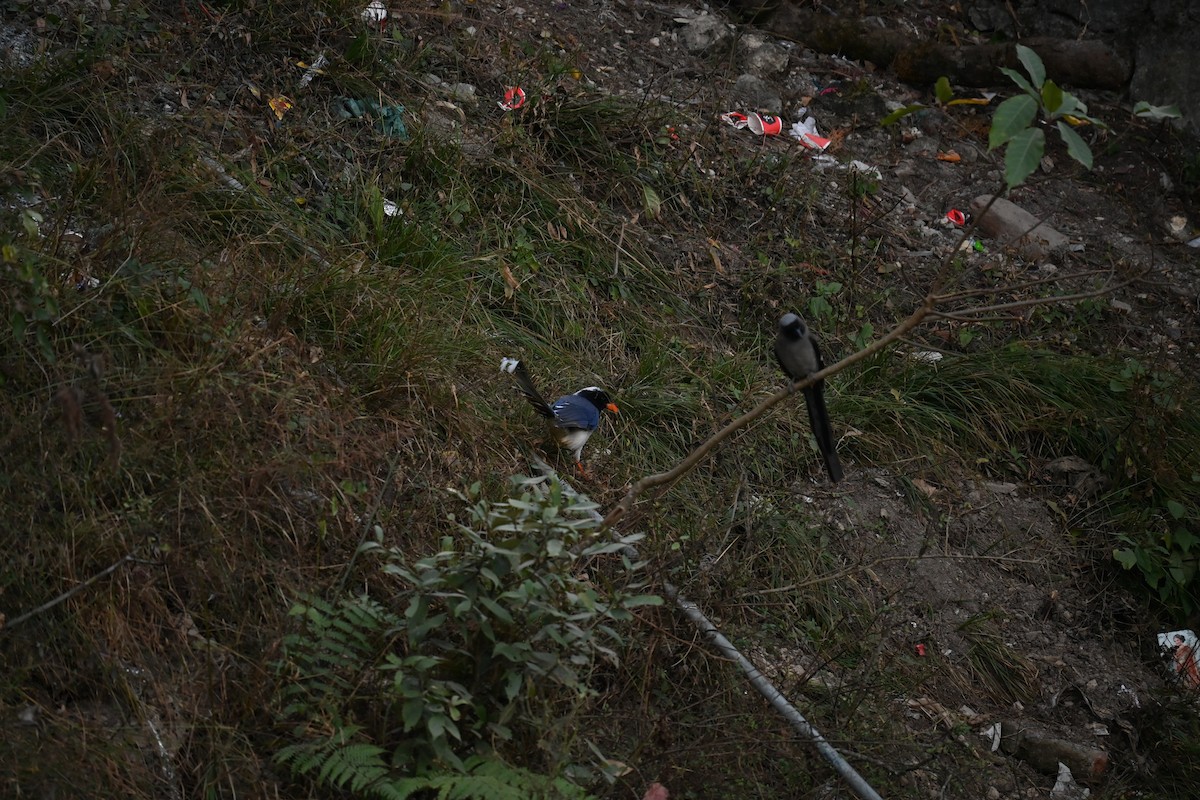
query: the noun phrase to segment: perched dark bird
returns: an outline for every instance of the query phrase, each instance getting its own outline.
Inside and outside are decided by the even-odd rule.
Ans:
[[[787,313],[779,321],[777,338],[774,347],[775,356],[786,374],[793,381],[798,381],[824,368],[820,350],[816,339],[799,316],[793,313]],[[843,473],[837,453],[824,398],[824,381],[818,381],[803,390],[811,427],[831,481],[836,483],[842,479]]]
[[[599,425],[602,410],[617,414],[619,409],[601,388],[593,386],[582,389],[573,394],[560,397],[551,404],[547,403],[535,387],[524,364],[517,359],[503,358],[500,366],[500,370],[512,374],[518,388],[539,415],[547,419],[549,431],[559,447],[572,453],[579,473],[584,473],[581,458],[582,449],[589,438]]]

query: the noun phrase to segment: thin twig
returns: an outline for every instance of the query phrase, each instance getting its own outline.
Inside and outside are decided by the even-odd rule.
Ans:
[[[880,557],[867,563],[845,568],[810,580],[764,590],[746,590],[736,595],[736,597],[760,596],[807,588],[843,578],[856,573],[868,570],[885,563],[923,559],[995,561],[1007,564],[1019,564],[1036,565],[1044,563],[1044,559],[1023,559],[1005,555],[991,556],[964,554],[935,554],[925,555],[907,555]]]
[[[934,316],[945,316],[949,314],[954,314],[961,317],[967,315],[990,313],[1062,302],[1070,302],[1102,296],[1131,283],[1133,279],[1115,284],[1108,284],[1095,290],[1067,295],[1059,295],[1043,298],[1033,298],[977,308],[956,310],[951,312],[943,312],[934,310],[929,313]]]
[[[949,312],[932,311],[930,316],[934,319],[941,319],[966,323],[993,322],[1011,322],[1020,321],[1024,318],[1014,315],[1003,315],[979,317],[967,316],[970,312],[960,314]]]
[[[64,593],[34,609],[23,614],[0,626],[0,633],[6,632],[33,617],[50,609],[72,597],[104,577],[112,573],[125,563],[135,559],[131,552],[100,572]]]
[[[972,297],[1011,292],[1020,291],[1049,283],[1058,283],[1099,274],[1111,274],[1111,270],[1096,269],[1065,275],[1053,275],[1016,284],[1008,284],[1001,286],[967,290],[934,296],[935,302],[940,303]]]

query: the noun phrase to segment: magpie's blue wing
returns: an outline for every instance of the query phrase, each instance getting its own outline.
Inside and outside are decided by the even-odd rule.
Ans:
[[[555,421],[564,428],[573,428],[591,431],[597,429],[600,419],[600,414],[595,405],[588,400],[577,395],[567,395],[556,400],[552,407]]]

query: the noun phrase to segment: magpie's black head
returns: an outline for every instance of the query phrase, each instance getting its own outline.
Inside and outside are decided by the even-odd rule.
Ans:
[[[779,321],[779,326],[780,332],[792,339],[799,339],[807,334],[807,329],[802,319],[794,313],[789,312],[781,317]]]
[[[613,413],[618,413],[619,409],[610,399],[606,392],[599,388],[594,386],[585,388],[575,393],[586,399],[594,405],[598,409],[602,411],[609,411]]]

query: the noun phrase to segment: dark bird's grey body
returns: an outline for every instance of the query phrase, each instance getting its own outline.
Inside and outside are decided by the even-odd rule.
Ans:
[[[780,318],[774,352],[781,367],[792,381],[798,381],[824,368],[818,343],[802,319],[794,313],[789,313]],[[818,381],[803,390],[811,427],[831,481],[836,483],[842,479],[843,472],[836,450],[836,441],[833,435],[824,398],[824,381]]]

